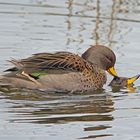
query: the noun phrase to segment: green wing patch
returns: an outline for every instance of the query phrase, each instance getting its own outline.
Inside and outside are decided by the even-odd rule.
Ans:
[[[30,76],[36,79],[39,79],[40,76],[45,76],[49,74],[45,72],[33,72],[35,73],[31,73]]]

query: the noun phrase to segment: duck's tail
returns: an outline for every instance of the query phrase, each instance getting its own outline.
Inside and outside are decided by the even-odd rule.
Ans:
[[[12,72],[17,71],[23,68],[23,66],[20,61],[17,60],[13,58],[10,58],[12,59],[7,61],[11,63],[16,66],[11,68],[10,68],[4,71],[5,72]]]

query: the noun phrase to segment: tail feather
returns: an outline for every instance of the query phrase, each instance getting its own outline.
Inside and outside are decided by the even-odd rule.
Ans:
[[[23,66],[20,61],[17,60],[13,58],[11,60],[7,60],[18,68],[21,69]]]
[[[13,58],[10,58],[12,59],[7,61],[11,63],[16,66],[5,70],[4,72],[10,72],[8,71],[13,72],[14,72],[19,70],[23,68],[23,66],[21,62]]]
[[[7,69],[3,72],[10,72],[8,71],[13,72],[20,70],[16,67],[12,67],[12,68]]]

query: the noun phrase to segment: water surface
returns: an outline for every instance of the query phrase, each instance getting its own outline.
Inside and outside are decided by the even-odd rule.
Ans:
[[[140,73],[140,59],[139,55],[140,49],[140,43],[139,39],[140,35],[140,2],[137,0],[106,0],[102,1],[98,0],[56,0],[26,0],[22,1],[18,0],[0,0],[0,61],[1,65],[0,70],[2,75],[4,70],[12,65],[5,61],[13,57],[18,59],[27,57],[34,53],[45,52],[68,51],[81,55],[91,44],[103,44],[109,46],[115,53],[117,57],[116,68],[120,76],[126,76],[130,77]],[[84,94],[79,94],[47,93],[35,91],[12,91],[10,92],[5,90],[0,92],[0,139],[12,140],[19,139],[27,140],[31,139],[42,140],[46,139],[57,140],[91,139],[112,140],[124,139],[127,140],[140,140],[140,134],[139,132],[140,128],[140,79],[135,84],[136,89],[123,89],[119,91],[113,90],[105,84],[103,92],[92,92]],[[112,77],[108,76],[108,83]]]

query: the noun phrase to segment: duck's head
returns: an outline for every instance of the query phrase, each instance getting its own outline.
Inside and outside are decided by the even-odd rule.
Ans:
[[[129,87],[135,85],[133,84],[140,76],[140,75],[137,75],[130,78],[124,77],[114,77],[112,81],[110,82],[109,86],[114,87]]]
[[[117,74],[114,68],[115,63],[116,61],[116,57],[113,51],[107,47],[106,46],[98,45],[94,45],[96,46],[92,46],[86,51],[82,54],[82,58],[83,58],[89,62],[97,65],[102,69],[103,69],[109,72],[112,76],[117,77]]]

